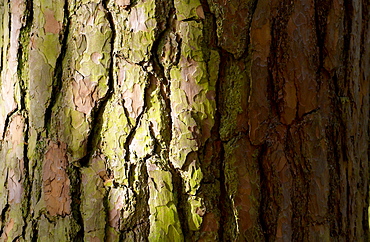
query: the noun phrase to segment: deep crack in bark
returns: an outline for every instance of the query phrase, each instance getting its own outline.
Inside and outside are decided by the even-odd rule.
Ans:
[[[109,0],[103,1],[103,6],[106,12],[106,16],[112,33],[110,41],[111,48],[110,53],[110,60],[108,74],[108,89],[106,93],[102,98],[98,100],[96,104],[93,108],[91,112],[92,117],[90,127],[92,127],[89,134],[87,138],[86,153],[84,157],[80,159],[78,163],[83,167],[87,166],[90,161],[92,156],[96,150],[96,147],[98,143],[102,127],[102,122],[101,118],[105,110],[106,105],[111,98],[114,92],[114,74],[115,52],[116,29],[113,16],[107,4],[108,4]]]

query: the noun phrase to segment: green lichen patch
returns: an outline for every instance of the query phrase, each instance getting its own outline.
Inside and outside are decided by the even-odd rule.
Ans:
[[[66,53],[63,62],[63,70],[60,92],[64,94],[57,97],[52,114],[52,125],[53,129],[49,130],[52,136],[68,144],[69,160],[73,163],[84,157],[87,153],[87,140],[91,131],[93,113],[97,108],[99,101],[105,97],[108,90],[108,70],[110,65],[111,43],[112,33],[106,12],[100,4],[91,3],[80,6],[74,13],[72,17],[70,27],[73,31],[68,36]]]
[[[149,61],[151,54],[151,50],[155,39],[157,27],[157,22],[155,14],[156,5],[156,1],[139,1],[134,6],[130,8],[130,11],[121,11],[119,6],[111,3],[108,6],[112,11],[115,22],[120,23],[119,25],[116,25],[117,30],[116,43],[119,48],[117,48],[117,53],[129,61],[134,63],[147,62]]]
[[[188,58],[197,62],[205,60],[202,47],[203,45],[203,25],[204,24],[193,21],[188,21],[184,22],[179,22],[179,32],[182,39],[181,50],[181,58],[187,59]],[[196,71],[202,71],[202,69],[200,69]]]
[[[30,33],[27,37],[28,45],[23,44],[23,46],[29,46],[29,48],[23,48],[29,51],[28,63],[29,65],[29,77],[25,77],[24,80],[28,79],[33,80],[28,83],[29,88],[29,100],[27,104],[30,110],[30,121],[38,131],[43,128],[45,115],[45,111],[50,102],[54,76],[54,70],[57,64],[57,60],[61,51],[61,44],[62,26],[64,15],[64,2],[60,1],[35,1],[33,11],[33,21]]]
[[[182,233],[179,227],[179,221],[176,225],[177,215],[175,212],[176,208],[174,204],[168,206],[162,207],[156,207],[154,214],[150,216],[150,220],[152,225],[150,233],[148,237],[149,241],[184,241]]]
[[[154,150],[154,140],[151,136],[150,130],[149,127],[149,123],[146,121],[142,121],[139,126],[135,131],[135,135],[131,142],[129,146],[130,154],[130,158],[133,159],[142,159],[148,155],[148,154],[152,154]],[[142,120],[147,120],[147,115],[144,114]]]
[[[196,158],[196,157],[189,155],[188,158],[193,157],[193,160],[189,162],[190,164],[185,171],[182,172],[182,176],[185,182],[185,192],[193,196],[196,195],[198,189],[199,189],[201,182],[203,178],[203,174],[200,167],[198,167],[197,162],[194,158]]]
[[[238,231],[228,231],[226,236],[231,236],[231,238],[240,238],[249,239],[252,235],[258,240],[263,237],[259,221],[260,197],[261,196],[260,177],[259,171],[260,167],[257,159],[259,151],[257,147],[252,146],[246,136],[239,136],[233,138],[224,145],[225,154],[224,158],[225,166],[224,170],[225,178],[225,182],[227,195],[230,199],[231,206],[230,210],[234,216],[229,217],[225,223],[225,227],[230,228],[235,228],[236,223]]]
[[[2,239],[5,241],[11,241],[13,238],[21,236],[23,226],[25,226],[24,216],[25,214],[24,202],[26,197],[27,185],[25,182],[25,173],[24,168],[26,164],[24,155],[25,137],[24,131],[25,131],[26,120],[20,113],[16,113],[10,118],[7,130],[1,144],[0,157],[2,157],[2,161],[0,164],[0,183],[1,187],[0,191],[2,195],[0,199],[0,208],[3,212],[1,224],[2,228]]]
[[[181,167],[185,162],[186,156],[189,152],[197,150],[200,144],[210,137],[210,131],[214,124],[214,118],[216,106],[214,98],[210,95],[215,89],[214,82],[208,82],[208,76],[207,65],[203,62],[186,61],[182,60],[180,63],[180,68],[173,67],[170,73],[172,81],[171,84],[171,100],[173,127],[173,132],[177,137],[181,137],[177,140],[173,140],[173,146],[178,146],[179,151],[171,153],[174,158],[175,165]]]
[[[203,178],[203,174],[198,164],[197,159],[196,153],[191,153],[187,158],[187,163],[191,163],[185,170],[180,173],[184,181],[185,191],[188,196],[186,207],[187,222],[190,230],[193,231],[198,231],[203,221],[203,216],[205,212],[205,208],[203,203],[203,199],[199,196],[198,191],[200,187]]]
[[[45,217],[43,216],[39,218],[36,229],[38,230],[38,240],[41,241],[57,241],[55,242],[71,241],[75,230],[80,228],[80,225],[73,223],[72,220],[71,216],[62,217],[58,218],[58,222],[56,223],[50,223],[50,221]],[[73,227],[70,225],[73,224]]]
[[[30,117],[30,121],[35,128],[35,129],[40,130],[42,129],[44,125],[45,111],[50,101],[51,94],[52,88],[52,73],[53,71],[50,65],[44,62],[42,56],[39,52],[35,50],[30,50],[30,57],[29,61],[30,65],[30,79],[34,81],[29,82],[29,93],[30,97],[29,101]]]
[[[132,125],[135,126],[137,121],[138,116],[144,111],[145,90],[148,83],[148,73],[146,73],[140,65],[132,64],[120,59],[118,60],[117,77],[117,84],[118,90],[122,93],[122,97],[125,109],[127,111]]]
[[[149,241],[183,241],[183,237],[180,222],[178,216],[177,209],[175,205],[175,199],[172,182],[172,176],[170,172],[159,168],[156,164],[164,162],[156,160],[160,158],[153,157],[148,159],[146,164],[148,173],[149,197],[149,201],[148,201],[150,212],[150,226]]]
[[[44,59],[41,63],[44,63],[49,65],[53,68],[55,68],[57,58],[58,58],[60,51],[61,46],[59,40],[59,35],[50,33],[47,34],[42,37],[44,38],[40,38],[34,39],[37,37],[32,37],[34,38],[32,44],[34,48],[37,48],[38,52],[42,55]]]
[[[257,1],[247,0],[244,1],[232,0],[227,1],[227,5],[224,0],[215,0],[209,1],[210,11],[215,15],[216,19],[217,29],[218,45],[225,50],[233,54],[236,58],[240,58],[245,51],[247,46],[247,40],[252,19],[254,6]],[[264,15],[268,16],[267,14]]]
[[[100,143],[100,147],[101,151],[107,158],[109,168],[113,169],[114,178],[117,183],[127,185],[128,177],[128,172],[125,165],[125,158],[126,154],[125,145],[127,137],[132,128],[126,115],[125,110],[121,102],[115,94],[110,101],[109,100],[105,108],[105,111],[103,115],[102,133]]]
[[[125,187],[118,187],[116,188],[112,188],[109,190],[108,201],[108,223],[109,227],[113,228],[117,232],[118,232],[126,227],[130,222],[135,211],[135,206],[137,202],[136,198],[131,188]]]
[[[175,9],[176,7],[176,12],[177,18],[179,21],[191,19],[193,20],[204,19],[204,15],[203,8],[199,0],[175,0],[174,3]]]
[[[165,68],[166,69],[170,69],[174,63],[176,63],[179,53],[178,51],[179,47],[179,42],[178,44],[176,33],[167,31],[164,38],[161,39],[159,45],[157,49],[157,52],[158,58],[160,62]]]
[[[103,179],[99,176],[102,175],[93,168],[100,165],[100,166],[104,165],[104,161],[96,158],[91,167],[81,169],[81,180],[82,184],[81,199],[81,203],[80,207],[82,219],[84,222],[85,239],[87,240],[95,238],[96,239],[100,239],[100,241],[104,241],[105,234],[106,218],[106,214],[104,205],[104,201],[106,194],[106,190],[103,185]]]
[[[226,72],[225,81],[221,87],[222,95],[221,123],[220,132],[220,136],[222,140],[227,140],[231,138],[235,133],[240,132],[244,128],[244,131],[248,128],[244,124],[244,127],[240,123],[246,122],[247,107],[247,103],[249,90],[248,75],[249,77],[249,70],[246,69],[246,65],[243,61],[237,62],[230,62],[226,67]]]
[[[177,64],[170,67],[169,75],[171,80],[170,90],[172,127],[172,137],[177,137],[171,140],[170,147],[170,160],[175,168],[179,169],[187,199],[184,205],[186,217],[187,227],[192,231],[199,231],[203,220],[203,216],[205,212],[205,208],[200,190],[203,178],[203,173],[199,164],[198,152],[202,151],[206,142],[211,136],[211,131],[215,123],[216,107],[216,83],[218,76],[220,57],[217,51],[210,50],[206,44],[203,35],[204,27],[202,22],[193,21],[200,18],[195,16],[197,6],[182,2],[177,1],[175,3],[177,18],[182,14],[180,8],[186,5],[190,11],[185,14],[191,15],[184,18],[189,21],[180,21],[177,23],[178,33],[181,40],[181,55]]]
[[[187,210],[188,215],[188,217],[187,215],[189,229],[193,231],[198,231],[203,221],[202,215],[203,217],[204,213],[204,209],[205,209],[202,203],[202,199],[198,197],[190,196],[187,202],[188,204],[188,212]]]
[[[167,156],[168,149],[167,145],[170,141],[170,130],[168,129],[170,120],[170,114],[166,108],[166,104],[164,99],[160,92],[160,88],[156,87],[152,92],[150,96],[150,100],[147,106],[148,107],[147,116],[146,116],[149,123],[150,129],[151,134],[156,141],[160,145],[159,149],[160,148],[163,153],[159,155]]]
[[[59,119],[57,124],[64,128],[57,131],[59,133],[58,137],[63,137],[63,139],[68,145],[68,149],[70,157],[70,160],[72,163],[80,159],[87,154],[86,150],[87,140],[89,129],[89,125],[84,114],[77,111],[73,109],[66,107],[63,113],[58,113]],[[53,127],[58,127],[57,125]]]

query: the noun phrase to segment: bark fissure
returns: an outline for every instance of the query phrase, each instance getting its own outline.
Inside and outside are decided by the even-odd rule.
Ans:
[[[233,209],[229,206],[231,201],[227,193],[225,185],[225,178],[224,161],[225,157],[223,144],[220,137],[221,111],[217,107],[214,115],[214,124],[209,139],[206,141],[200,157],[202,169],[204,173],[204,177],[201,183],[201,187],[200,192],[204,199],[208,211],[205,216],[201,231],[200,240],[211,240],[224,241],[228,238],[226,225],[228,221],[225,218],[231,214],[227,213]],[[209,50],[217,51],[220,56],[220,62],[217,67],[218,71],[215,83],[215,98],[216,107],[220,106],[222,102],[220,93],[221,87],[221,70],[223,69],[224,59],[222,55],[223,49],[217,45],[217,27],[215,14],[211,12],[209,4],[207,0],[201,0],[205,18],[201,21],[204,25],[203,32],[204,37],[203,48],[203,53],[207,60],[206,62],[207,78],[210,79],[213,73],[211,71],[215,64],[211,62],[211,59]],[[208,216],[218,221],[208,221],[207,216]],[[206,230],[209,225],[213,229]]]
[[[46,135],[49,136],[48,134],[51,128],[51,123],[53,108],[57,103],[58,97],[60,96],[63,83],[63,62],[67,51],[61,51],[58,56],[56,60],[55,68],[53,74],[52,88],[50,98],[48,105],[45,109],[45,113],[44,126],[46,129]],[[68,44],[68,40],[70,29],[72,16],[69,10],[68,0],[65,0],[64,7],[64,15],[62,32],[60,34],[60,38],[61,50],[67,49]]]
[[[31,236],[30,240],[33,242],[37,242],[38,240],[38,233],[39,235],[38,228],[38,221],[36,219],[32,219],[34,220],[31,220],[31,231],[30,238]]]
[[[109,213],[109,202],[110,204],[109,198],[109,194],[112,188],[110,187],[107,188],[102,200],[104,211],[106,215],[104,219],[105,222],[104,227],[104,232],[103,241],[107,241],[108,239],[108,235],[110,227],[109,218],[110,220],[109,216],[107,216]],[[109,176],[111,174],[108,174],[108,178]]]
[[[216,109],[215,120],[215,124],[214,129],[216,133],[215,142],[219,142],[220,146],[219,155],[216,166],[218,168],[219,172],[220,194],[219,192],[218,201],[217,207],[220,214],[220,218],[225,218],[229,217],[229,211],[231,210],[230,205],[230,201],[225,185],[225,166],[224,162],[225,156],[224,146],[223,145],[220,137],[220,133],[221,113],[219,109]],[[216,83],[216,95],[215,99],[217,108],[222,103],[221,98],[220,92],[221,88],[221,79],[222,81],[221,71],[223,66],[223,62],[224,58],[222,58],[222,53],[223,52],[219,51],[221,54],[219,66],[219,70]],[[220,241],[224,241],[227,239],[225,231],[228,229],[226,229],[227,219],[220,219],[218,233],[218,238]],[[213,28],[214,34],[216,31],[215,17],[212,14],[213,24]],[[213,44],[216,45],[216,43]]]
[[[267,143],[263,143],[259,148],[258,156],[257,158],[260,171],[260,183],[261,191],[260,195],[259,216],[259,220],[265,241],[271,241],[271,240],[275,234],[276,228],[276,218],[271,214],[272,210],[268,203],[272,203],[271,198],[269,192],[269,188],[267,187],[269,184],[268,179],[268,175],[264,168],[264,157],[267,151]]]
[[[91,116],[92,116],[91,122],[92,128],[87,138],[87,143],[86,147],[87,151],[86,155],[78,162],[81,166],[88,166],[90,159],[91,161],[92,156],[96,150],[97,145],[99,140],[102,128],[102,122],[101,118],[105,110],[106,105],[111,98],[114,92],[114,68],[116,56],[115,55],[116,28],[113,16],[107,4],[109,0],[104,0],[103,4],[105,11],[106,16],[109,23],[110,28],[111,32],[110,43],[110,61],[108,69],[108,89],[103,97],[99,99],[96,105],[93,107]]]
[[[268,58],[268,71],[269,75],[267,87],[268,89],[268,97],[269,103],[271,107],[272,115],[277,116],[278,120],[282,119],[281,115],[284,108],[284,100],[281,93],[283,92],[285,81],[282,70],[286,68],[288,60],[288,54],[286,54],[290,44],[287,40],[288,36],[287,31],[287,26],[291,15],[294,10],[294,1],[284,1],[286,0],[280,2],[280,7],[279,11],[273,12],[270,17],[271,25],[270,33],[271,37],[274,41],[271,41],[269,57]],[[297,117],[298,109],[295,109],[295,116],[293,120]],[[296,85],[294,82],[295,89],[298,90]]]
[[[23,200],[23,206],[24,210],[22,212],[23,217],[24,221],[24,225],[22,229],[22,237],[25,238],[26,236],[26,230],[29,222],[29,218],[31,211],[31,201],[32,183],[32,179],[29,164],[28,153],[29,131],[29,120],[27,112],[25,112],[24,117],[25,115],[25,119],[24,140],[24,146],[23,150],[24,158],[23,163],[24,161],[24,174],[25,178],[24,185],[25,194],[24,195],[26,199]]]
[[[344,7],[344,17],[343,21],[344,23],[343,50],[343,69],[344,74],[340,81],[341,81],[340,86],[344,89],[343,92],[339,93],[339,97],[348,97],[351,103],[353,101],[353,97],[351,96],[351,92],[349,92],[349,85],[348,85],[350,81],[349,77],[351,76],[352,72],[352,68],[353,66],[350,59],[350,52],[352,41],[351,42],[352,28],[352,17],[354,16],[353,12],[353,8],[352,1],[346,0],[343,1]]]
[[[125,159],[128,164],[130,164],[131,155],[133,155],[133,154],[130,149],[130,145],[131,145],[138,128],[140,127],[143,115],[146,113],[147,109],[147,98],[148,84],[148,80],[146,80],[146,85],[144,89],[145,98],[144,99],[143,109],[142,110],[136,118],[135,124],[131,129],[128,135],[127,136],[126,141],[124,146],[125,148]],[[132,171],[132,169],[129,170]],[[132,185],[131,183],[130,186]]]
[[[10,120],[13,115],[17,112],[19,108],[17,107],[16,107],[8,113],[5,119],[4,123],[4,127],[2,137],[2,139],[0,143],[0,149],[2,148],[2,144],[4,140],[6,132],[8,129]],[[12,17],[11,11],[9,11],[8,14],[9,22],[8,20],[8,25],[9,33],[11,33],[11,31],[14,31],[12,27],[11,17]],[[21,48],[17,51],[18,59],[19,62],[19,53],[23,52],[22,51]],[[10,48],[10,44],[9,43],[6,47],[7,52]],[[8,8],[10,5],[10,0],[8,0],[7,2]],[[18,63],[17,70],[18,71],[19,64]],[[2,60],[4,59],[0,59]],[[2,62],[4,61],[0,61]]]
[[[232,211],[231,200],[228,193],[226,185],[225,170],[225,159],[224,142],[228,142],[232,139],[230,137],[229,140],[223,141],[222,139],[221,147],[220,162],[219,166],[220,172],[220,185],[219,208],[221,216],[228,219],[220,219],[220,228],[218,232],[219,238],[222,241],[226,241],[230,239],[230,234],[229,227],[230,219],[232,219]],[[216,85],[216,89],[219,93],[222,88],[222,82],[224,78],[224,74],[225,70],[224,69],[227,62],[226,51],[223,51],[220,47],[220,58],[219,71],[217,80]],[[220,104],[224,102],[222,95],[217,95],[216,100],[217,104]],[[221,121],[222,118],[222,113],[218,110]],[[214,30],[216,32],[216,25]]]
[[[324,60],[327,56],[327,52],[325,48],[325,39],[327,34],[326,30],[327,26],[328,15],[329,11],[333,4],[333,2],[328,0],[324,1],[315,0],[314,5],[315,3],[315,24],[317,39],[319,62],[317,73],[317,80],[320,81],[321,77],[321,73],[324,69]]]
[[[190,232],[189,229],[187,222],[187,218],[185,208],[186,202],[186,198],[185,196],[186,192],[183,186],[184,182],[178,169],[175,168],[171,162],[168,163],[172,176],[173,176],[172,181],[173,185],[175,189],[174,194],[175,192],[175,198],[178,216],[181,227],[181,229],[185,235],[188,232]]]
[[[328,203],[329,210],[330,232],[331,236],[336,237],[341,236],[342,231],[340,229],[342,226],[341,222],[342,220],[342,216],[340,213],[340,203],[339,199],[340,195],[338,195],[339,185],[341,180],[339,176],[340,172],[340,163],[335,161],[341,161],[341,154],[337,147],[338,147],[338,142],[340,142],[338,132],[335,126],[336,122],[333,120],[327,130],[326,136],[328,137],[329,146],[328,155],[329,165],[330,183],[330,187]],[[338,221],[335,219],[339,217]]]
[[[180,60],[181,41],[178,40],[179,36],[176,36],[176,40],[178,44],[176,51],[177,51],[175,61],[175,62],[170,65],[168,69],[162,64],[159,58],[158,54],[160,50],[160,44],[166,39],[176,26],[175,27],[176,16],[176,12],[174,6],[174,0],[166,1],[167,7],[169,8],[165,17],[166,19],[165,27],[160,31],[155,40],[152,47],[151,52],[152,56],[151,56],[153,67],[154,74],[160,82],[161,90],[162,95],[165,100],[166,106],[166,111],[168,115],[169,120],[168,124],[169,134],[169,138],[166,145],[169,152],[170,142],[173,137],[173,132],[172,134],[173,126],[172,114],[171,99],[170,100],[171,93],[171,80],[170,73],[172,66],[177,66]],[[156,14],[158,18],[164,16],[160,16],[160,11]]]
[[[19,110],[17,109],[19,108],[16,108],[13,110],[9,113],[8,113],[4,123],[4,128],[2,136],[2,139],[0,145],[2,145],[3,142],[5,138],[6,133],[8,129],[9,125],[10,122],[12,117],[16,114],[17,114]],[[0,147],[1,149],[1,146]]]
[[[363,25],[361,33],[361,49],[360,53],[365,53],[360,56],[361,69],[364,69],[361,73],[361,78],[365,79],[369,78],[369,73],[366,73],[370,66],[370,64],[368,60],[370,55],[369,51],[366,47],[369,43],[368,39],[370,26],[370,4],[366,1],[362,1],[362,13]],[[365,235],[363,239],[369,241],[370,237],[369,221],[369,217],[368,212],[370,208],[370,200],[369,202],[370,194],[370,189],[368,185],[366,188],[365,195],[366,199],[365,203],[366,205],[363,210],[363,215],[364,219],[362,225]],[[363,164],[361,164],[362,179],[363,183],[367,184],[366,181],[369,177],[366,175],[370,173],[370,169]],[[361,110],[367,110],[367,116],[370,117],[370,110],[366,107],[366,103],[364,102],[361,107]],[[370,97],[370,92],[366,97],[368,98],[364,97],[368,104]],[[367,133],[370,134],[370,127],[369,122],[367,122],[368,126]],[[367,148],[367,156],[370,157],[370,150]],[[368,81],[367,85],[368,91],[370,87],[370,84]]]
[[[3,58],[3,53],[1,50],[0,55],[0,61],[1,59],[0,64],[0,74],[3,70],[3,60],[2,62]],[[3,42],[3,35],[1,38]]]
[[[81,211],[81,200],[83,199],[81,196],[81,187],[82,189],[81,175],[80,168],[70,165],[70,166],[67,170],[68,175],[70,179],[70,188],[71,186],[70,194],[72,199],[71,208],[71,212],[73,219],[72,221],[71,219],[71,226],[73,229],[72,234],[71,232],[72,241],[79,242],[85,241],[84,240],[85,233],[84,226],[84,222]]]
[[[18,50],[17,57],[18,61],[17,72],[19,80],[20,98],[20,103],[18,108],[20,113],[24,119],[24,129],[22,130],[24,135],[23,144],[23,168],[24,176],[23,180],[24,192],[22,202],[22,215],[24,223],[22,230],[22,234],[18,237],[26,238],[26,231],[28,224],[31,211],[31,204],[32,180],[30,168],[29,163],[28,151],[29,135],[29,130],[30,126],[29,117],[26,101],[29,97],[28,92],[28,88],[25,79],[29,71],[29,68],[26,63],[28,59],[27,55],[29,50],[25,47],[29,46],[30,42],[29,38],[33,20],[33,0],[27,0],[25,4],[26,4],[26,11],[24,16],[24,25],[20,30],[19,39],[20,47]]]
[[[250,49],[252,48],[251,43],[250,33],[252,21],[254,16],[257,5],[259,0],[249,0],[248,4],[249,6],[248,18],[247,20],[246,27],[247,31],[248,29],[246,37],[246,47],[242,53],[241,52],[240,57],[236,56],[235,60],[239,60],[246,59],[250,57]]]
[[[292,129],[288,128],[288,134],[287,138],[288,140],[288,144],[292,144],[287,146],[287,150],[289,155],[292,173],[294,175],[293,180],[293,186],[292,191],[293,195],[292,202],[292,206],[293,210],[292,219],[293,241],[299,241],[303,240],[304,236],[304,231],[301,229],[303,226],[301,219],[302,219],[302,207],[300,203],[302,200],[301,191],[302,193],[302,183],[300,175],[302,175],[299,165],[295,163],[296,155],[294,151],[294,142],[293,138],[291,134],[291,130]]]
[[[141,177],[140,181],[141,183],[139,186],[141,187],[139,192],[134,191],[134,196],[137,201],[135,205],[135,211],[131,219],[132,223],[131,221],[127,226],[120,225],[121,230],[120,237],[120,241],[124,241],[125,237],[129,233],[133,233],[134,238],[139,237],[139,238],[147,238],[149,234],[149,206],[148,204],[149,194],[147,185],[145,183],[148,179],[148,175],[147,169],[145,165],[146,161],[150,156],[144,157],[142,161],[140,161],[141,170],[140,171]],[[132,180],[128,187],[132,187],[136,186]],[[136,170],[132,167],[130,167],[130,170]],[[134,176],[134,174],[130,174],[130,178]],[[131,237],[126,239],[132,239]],[[140,239],[135,239],[136,241]],[[143,241],[147,241],[146,239]]]
[[[7,211],[9,210],[10,206],[8,203],[6,204],[5,205],[1,212],[1,220],[2,224],[1,222],[0,234],[1,236],[4,232],[4,229],[6,225],[5,223],[6,221]]]

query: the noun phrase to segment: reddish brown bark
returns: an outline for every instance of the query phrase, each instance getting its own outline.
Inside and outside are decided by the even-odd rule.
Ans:
[[[17,0],[0,3],[1,16],[0,37],[0,134],[0,240],[124,241],[369,241],[369,179],[370,3],[365,0],[198,0],[172,0],[65,1]]]

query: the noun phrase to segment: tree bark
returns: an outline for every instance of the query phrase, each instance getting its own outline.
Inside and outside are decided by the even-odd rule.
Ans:
[[[0,173],[0,236],[2,241],[369,241],[369,89],[370,59],[369,2],[364,0],[274,0],[189,0],[89,0],[14,0],[0,2],[0,59]]]

